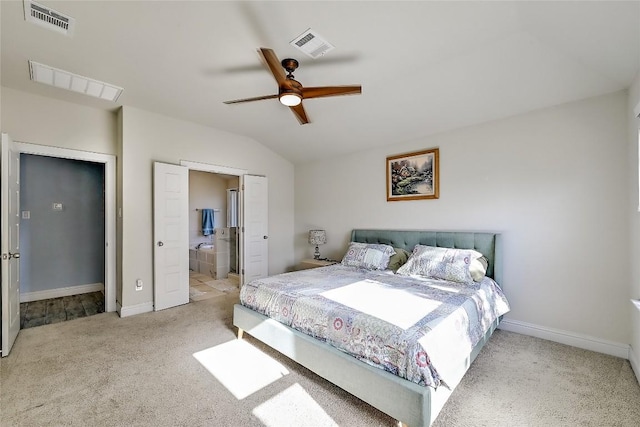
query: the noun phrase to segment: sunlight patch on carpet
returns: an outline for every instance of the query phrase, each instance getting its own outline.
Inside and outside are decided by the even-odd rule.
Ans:
[[[267,427],[295,426],[324,427],[337,427],[338,425],[308,393],[302,386],[296,383],[270,399],[255,408],[252,412]]]
[[[230,392],[240,401],[290,373],[285,367],[244,340],[235,340],[192,354],[196,359]]]

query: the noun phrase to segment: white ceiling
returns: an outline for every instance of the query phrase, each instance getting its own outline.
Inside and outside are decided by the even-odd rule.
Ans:
[[[123,104],[251,137],[296,163],[417,139],[435,133],[628,88],[640,69],[640,2],[584,1],[548,2],[395,2],[352,2],[302,1],[298,2],[142,1],[38,1],[42,4],[76,18],[76,31],[71,38],[24,21],[22,1],[1,1],[1,86],[113,111]],[[274,99],[226,106],[222,101],[277,93],[277,84],[259,60],[257,47],[272,47],[280,58],[293,57],[301,62],[295,78],[306,86],[362,84],[362,95],[306,100],[304,104],[311,123],[301,127],[291,112]],[[125,88],[118,105],[29,81],[28,59]],[[313,28],[337,48],[314,61],[288,43],[308,28]]]

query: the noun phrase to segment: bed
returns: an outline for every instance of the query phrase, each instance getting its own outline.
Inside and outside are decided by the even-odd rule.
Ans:
[[[245,299],[234,306],[234,324],[238,329],[239,339],[246,332],[319,375],[408,426],[429,426],[435,419],[449,397],[497,326],[504,311],[496,312],[468,344],[468,348],[463,346],[447,348],[449,339],[433,342],[438,349],[429,350],[426,367],[403,369],[404,363],[381,365],[378,360],[370,361],[365,359],[364,353],[348,347],[355,344],[343,339],[317,336],[317,325],[308,328],[282,318],[280,307],[270,313],[275,319],[258,312],[251,299],[258,289],[276,289],[279,284],[297,280],[286,292],[286,296],[276,297],[286,300],[294,287],[306,293],[309,287],[321,287],[316,282],[321,275],[329,278],[331,289],[321,288],[318,292],[331,299],[332,311],[343,308],[338,294],[347,288],[362,290],[364,285],[376,284],[383,296],[388,286],[401,282],[401,278],[389,272],[375,271],[347,271],[348,267],[337,265],[302,272],[287,273],[251,282],[243,294]],[[483,232],[449,232],[414,230],[375,230],[357,229],[352,231],[351,241],[374,245],[382,244],[410,251],[417,245],[442,248],[471,249],[481,253],[488,261],[486,276],[494,280],[486,283],[501,283],[501,239],[499,234]],[[431,367],[437,365],[435,361],[447,365],[441,373]],[[434,325],[424,321],[427,329],[437,330]],[[406,331],[412,321],[396,330]],[[447,352],[455,351],[456,357],[446,357]],[[452,308],[450,318],[461,311]],[[408,281],[406,290],[417,287]],[[475,304],[482,304],[479,300],[485,298],[474,298]],[[322,325],[324,321],[313,321],[309,323]],[[345,348],[340,348],[340,342],[345,342]],[[404,337],[400,337],[399,342],[405,342]],[[404,347],[402,352],[411,353]]]

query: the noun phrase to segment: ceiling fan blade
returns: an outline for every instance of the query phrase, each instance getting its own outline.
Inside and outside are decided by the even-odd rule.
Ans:
[[[259,50],[263,57],[269,69],[273,75],[275,79],[279,85],[286,81],[286,76],[282,67],[281,63],[272,49],[266,48],[260,48]]]
[[[353,95],[361,93],[361,85],[353,85],[351,86],[336,86],[314,87],[305,87],[302,89],[303,97],[304,99],[325,97],[345,95]]]
[[[289,107],[296,117],[302,126],[303,125],[309,123],[307,116],[302,103],[301,103],[296,106]]]
[[[250,98],[227,101],[222,102],[225,104],[230,104],[255,101],[261,100],[278,98],[279,97],[278,93],[273,95],[268,95]]]

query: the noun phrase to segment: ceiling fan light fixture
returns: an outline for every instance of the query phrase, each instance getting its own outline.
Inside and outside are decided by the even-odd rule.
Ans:
[[[282,93],[279,97],[280,102],[284,105],[289,107],[293,107],[298,105],[300,104],[302,100],[301,96],[295,93]]]

